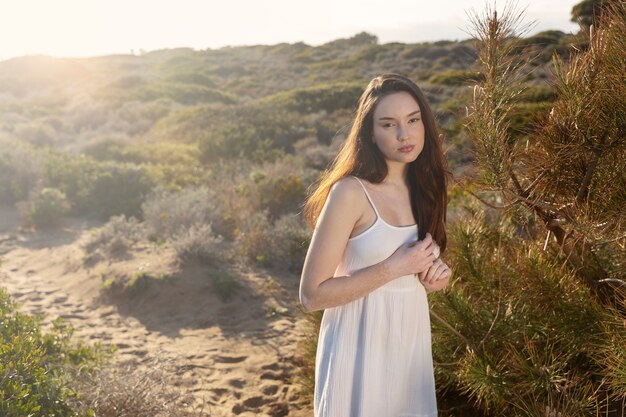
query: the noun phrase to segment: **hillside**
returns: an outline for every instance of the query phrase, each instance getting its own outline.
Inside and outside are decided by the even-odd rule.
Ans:
[[[114,361],[140,368],[153,356],[174,362],[176,386],[193,396],[190,406],[213,415],[298,415],[307,411],[306,397],[297,389],[298,363],[306,322],[297,305],[298,279],[310,232],[298,214],[308,188],[334,156],[347,131],[355,103],[369,79],[382,72],[399,72],[417,81],[432,103],[443,134],[450,166],[457,179],[471,174],[472,146],[461,129],[472,82],[479,79],[474,41],[409,44],[381,44],[368,33],[314,47],[301,43],[194,50],[186,48],[83,59],[67,59],[36,56],[0,61],[0,177],[2,276],[0,282],[29,314],[45,313],[48,325],[58,315],[77,327],[76,336],[91,341],[100,340],[118,346]],[[552,30],[526,39],[511,39],[518,49],[536,57],[510,124],[522,137],[538,113],[550,107],[555,95],[547,83],[552,53],[564,54],[575,38]]]

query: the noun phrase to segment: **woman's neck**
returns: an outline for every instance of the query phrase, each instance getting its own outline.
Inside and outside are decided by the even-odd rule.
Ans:
[[[407,181],[406,175],[408,168],[408,164],[404,163],[391,163],[387,162],[387,174],[383,182],[394,185],[398,185],[407,186]]]

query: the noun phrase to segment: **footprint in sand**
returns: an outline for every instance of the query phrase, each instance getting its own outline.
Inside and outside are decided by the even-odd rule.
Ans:
[[[278,388],[280,388],[276,385],[266,385],[268,386],[264,386],[262,389],[263,394],[270,396],[271,396],[275,395],[278,391]]]
[[[243,403],[237,404],[233,406],[232,411],[235,415],[239,415],[245,411],[255,411],[261,405],[265,403],[261,397],[253,397],[246,399]]]
[[[256,396],[248,398],[242,402],[245,407],[252,408],[257,408],[269,402],[270,401],[266,398],[261,396]]]
[[[228,381],[228,383],[229,385],[234,387],[240,389],[244,387],[246,383],[245,382],[243,379],[238,378],[236,379],[232,379]]]
[[[238,363],[242,362],[248,358],[248,356],[226,356],[218,355],[214,357],[214,361],[220,363],[227,363],[229,364]]]
[[[289,413],[289,408],[288,404],[284,403],[275,403],[270,406],[270,411],[269,409],[268,414],[272,417],[283,417],[288,415]]]
[[[213,394],[212,396],[212,400],[215,401],[220,401],[224,395],[225,394],[229,392],[229,390],[224,388],[213,388],[209,391]]]
[[[58,317],[61,317],[63,319],[75,319],[82,320],[86,318],[82,315],[78,314],[63,314]]]
[[[287,375],[285,373],[281,373],[269,371],[264,373],[260,376],[260,379],[265,380],[283,380],[287,379]]]

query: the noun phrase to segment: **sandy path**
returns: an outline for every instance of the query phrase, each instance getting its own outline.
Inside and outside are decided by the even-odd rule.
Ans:
[[[110,260],[87,266],[83,262],[84,252],[80,245],[96,223],[69,218],[61,229],[50,231],[24,232],[17,229],[17,217],[14,210],[0,208],[0,255],[2,259],[0,283],[21,305],[20,310],[30,314],[43,313],[45,324],[60,316],[74,326],[76,337],[117,345],[115,360],[141,368],[155,356],[175,364],[175,384],[185,391],[193,393],[193,408],[211,416],[310,416],[312,411],[302,406],[297,386],[292,381],[296,369],[293,361],[302,333],[303,320],[296,307],[297,277],[292,274],[270,276],[252,271],[232,270],[228,272],[238,276],[243,286],[230,301],[224,302],[217,297],[207,276],[211,269],[204,266],[179,267],[171,250],[147,245],[135,249],[122,259]],[[120,297],[104,296],[103,283],[107,278],[133,275],[138,271],[171,274],[175,279],[150,284],[134,294]],[[287,307],[287,313],[276,314],[277,307]]]

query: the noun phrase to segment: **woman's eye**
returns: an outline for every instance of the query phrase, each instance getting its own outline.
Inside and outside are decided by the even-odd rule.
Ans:
[[[409,121],[411,123],[415,123],[419,121],[421,119],[417,118],[414,118]]]
[[[388,124],[385,124],[382,126],[386,128],[394,126],[392,123],[386,123]]]

